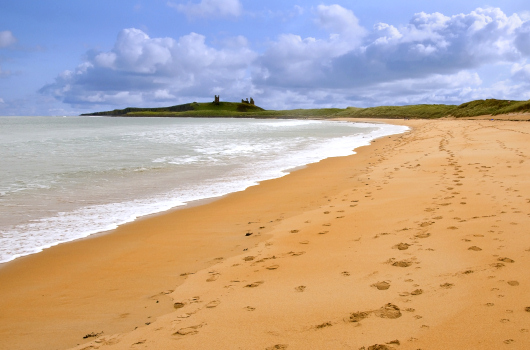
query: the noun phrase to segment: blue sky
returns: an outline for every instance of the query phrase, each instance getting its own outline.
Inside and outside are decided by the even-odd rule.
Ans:
[[[522,100],[530,100],[530,4],[525,0],[458,1],[392,0],[353,1],[159,0],[62,0],[16,1],[0,0],[0,115],[68,115],[133,106],[140,107],[166,106],[196,101],[205,102],[220,94],[223,101],[235,101],[252,96],[258,105],[268,109],[279,109],[443,103],[456,104],[476,99],[492,98]]]

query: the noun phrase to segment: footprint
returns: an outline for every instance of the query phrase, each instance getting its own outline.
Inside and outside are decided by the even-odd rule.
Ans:
[[[103,334],[103,330],[102,332],[96,333],[97,332],[92,332],[83,336],[83,339],[86,339],[94,337],[96,338],[102,335]]]
[[[181,302],[178,302],[174,303],[174,308],[177,309],[183,308],[185,305],[186,304]]]
[[[370,313],[368,312],[354,312],[356,313],[351,313],[349,318],[349,322],[357,323],[364,319],[368,317]]]
[[[407,250],[411,245],[407,243],[400,243],[396,245],[392,248],[395,248],[399,250]]]
[[[296,252],[292,252],[292,251],[288,253],[289,255],[294,256],[299,256],[305,254],[305,251]]]
[[[244,288],[254,288],[259,286],[265,282],[263,281],[259,281],[252,283],[244,286]]]
[[[342,275],[348,277],[346,276],[350,276],[350,273],[348,271],[345,271],[341,272]]]
[[[413,264],[409,261],[404,260],[402,261],[397,261],[393,263],[392,262],[392,266],[403,267],[408,267],[412,265]]]
[[[297,292],[304,292],[304,291],[306,288],[307,287],[302,285],[295,288],[296,293]]]
[[[273,265],[266,267],[266,269],[271,270],[275,270],[280,267],[278,266],[280,265]]]
[[[503,258],[499,258],[496,260],[503,262],[510,263],[514,263],[514,260],[511,259],[506,257],[501,257]]]
[[[419,295],[423,294],[423,290],[421,289],[417,289],[415,290],[409,294],[413,295]]]
[[[213,274],[205,281],[210,282],[216,281],[219,278],[220,274],[216,273]]]
[[[362,347],[359,349],[376,350],[394,350],[394,348],[383,344],[375,344],[374,345],[368,346],[368,348]]]
[[[511,286],[519,286],[519,282],[517,281],[508,281],[507,283]]]
[[[327,327],[331,327],[332,325],[332,323],[330,322],[327,322],[323,323],[314,327],[317,329],[321,329]]]
[[[390,288],[390,284],[388,282],[384,281],[380,282],[378,282],[371,285],[373,287],[377,288],[379,290],[386,290]]]
[[[419,233],[421,234],[416,234],[415,237],[418,238],[426,238],[430,237],[431,234],[429,233]]]
[[[205,305],[206,308],[213,308],[217,307],[220,303],[220,301],[219,300],[215,300],[213,301],[212,301]]]
[[[378,317],[382,318],[395,319],[401,317],[402,315],[399,307],[391,303],[388,303],[382,307],[378,310],[374,311],[374,314]]]
[[[173,334],[174,335],[184,335],[182,336],[189,335],[193,335],[198,333],[198,329],[202,327],[204,325],[202,324],[194,326],[183,328],[182,328]]]
[[[468,250],[477,251],[481,251],[482,249],[476,246],[472,246],[468,248]]]
[[[283,350],[288,348],[288,344],[276,344],[276,345],[269,347],[268,347],[264,350]]]
[[[439,286],[445,289],[449,289],[453,287],[455,285],[451,283],[446,283],[442,284]]]

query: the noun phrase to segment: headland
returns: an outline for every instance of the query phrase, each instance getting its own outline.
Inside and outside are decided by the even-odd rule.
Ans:
[[[85,116],[143,117],[214,117],[237,118],[286,118],[309,119],[356,118],[415,119],[436,119],[441,118],[464,119],[472,118],[493,119],[526,120],[530,119],[530,101],[518,101],[491,99],[472,101],[458,105],[436,104],[429,104],[394,106],[381,106],[365,108],[350,107],[344,108],[297,109],[289,110],[266,110],[257,106],[252,98],[235,102],[220,102],[218,94],[213,102],[195,102],[167,107],[151,108],[140,108],[130,107],[123,109],[83,114]]]

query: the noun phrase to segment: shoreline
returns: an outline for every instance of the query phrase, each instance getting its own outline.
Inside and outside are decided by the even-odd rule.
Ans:
[[[63,220],[61,213],[52,213],[48,216],[38,217],[26,222],[20,222],[15,225],[3,227],[7,236],[13,238],[23,235],[27,237],[26,241],[19,244],[14,239],[8,240],[0,255],[0,265],[21,257],[39,253],[53,246],[93,236],[98,236],[112,231],[122,225],[146,217],[177,209],[181,209],[215,200],[231,193],[242,191],[247,187],[256,185],[266,180],[282,177],[302,166],[330,157],[340,156],[354,153],[350,148],[365,144],[367,140],[378,138],[382,134],[398,130],[392,130],[392,125],[387,125],[366,135],[350,135],[347,142],[342,140],[340,135],[326,141],[332,147],[320,147],[318,152],[310,152],[302,148],[298,150],[303,158],[291,157],[281,163],[268,163],[268,167],[261,166],[256,170],[251,171],[243,169],[244,176],[234,176],[224,181],[214,180],[209,186],[207,182],[213,179],[208,178],[206,183],[191,183],[187,186],[200,187],[198,191],[190,191],[178,183],[173,186],[143,193],[143,197],[121,196],[112,202],[100,201],[96,197],[89,206],[75,205],[65,211]],[[357,128],[362,130],[371,125],[363,123]],[[323,127],[331,125],[332,121],[323,121]],[[163,183],[155,177],[151,177],[151,181]],[[335,120],[334,127],[344,129],[344,126],[337,125]],[[170,194],[176,189],[180,189],[178,194]],[[40,234],[40,230],[44,230],[47,234]],[[340,146],[335,145],[336,141],[340,141]],[[307,123],[305,120],[298,123]],[[97,215],[97,220],[92,218]],[[129,192],[124,189],[123,193]],[[54,196],[53,192],[49,195]]]
[[[113,234],[57,246],[16,266],[26,276],[0,269],[1,306],[6,316],[0,320],[0,333],[7,348],[60,349],[82,344],[77,349],[181,348],[186,349],[234,348],[271,349],[357,349],[377,344],[392,349],[502,348],[510,344],[518,348],[530,347],[528,332],[530,237],[524,230],[530,223],[530,183],[524,176],[530,169],[530,155],[526,154],[530,124],[504,121],[420,120],[383,120],[413,128],[411,132],[377,139],[350,156],[326,159],[278,179],[270,180],[204,205],[143,219],[117,229]],[[97,328],[95,316],[109,328]],[[81,339],[86,334],[103,332],[95,337]]]
[[[129,331],[173,310],[173,303],[167,294],[186,279],[187,274],[202,270],[218,262],[217,258],[238,254],[268,238],[268,229],[260,229],[246,216],[261,217],[263,212],[277,212],[274,196],[267,195],[266,191],[281,191],[284,187],[292,187],[291,193],[304,196],[304,189],[296,186],[296,177],[308,178],[315,167],[326,173],[326,164],[357,157],[359,152],[365,153],[370,146],[362,146],[355,149],[355,154],[347,156],[326,158],[316,163],[307,164],[301,169],[293,169],[283,177],[263,181],[242,191],[228,194],[221,197],[201,200],[195,205],[180,207],[142,217],[111,230],[50,247],[38,253],[20,257],[14,260],[0,264],[0,294],[4,296],[0,306],[7,311],[4,323],[0,321],[0,334],[11,349],[63,347],[71,347],[87,341],[81,338],[88,334],[103,331],[107,334]],[[164,253],[168,261],[158,262],[161,257],[159,251],[148,252],[142,245],[146,239],[156,238],[158,242],[166,243],[169,239],[175,247],[178,240],[170,236],[172,230],[169,226],[177,223],[183,227],[176,230],[187,244],[205,251],[190,253],[184,249],[174,252],[169,249]],[[120,263],[127,273],[157,271],[157,277],[145,277],[150,287],[140,288],[134,283],[124,281],[114,282],[123,272],[108,268]],[[249,212],[234,215],[230,212],[219,237],[216,219],[228,204]],[[239,201],[255,203],[257,196],[269,197],[262,209],[240,207]],[[141,254],[140,260],[150,261],[156,267],[146,268],[139,263],[127,261],[127,254]],[[34,336],[40,339],[41,347],[25,337],[26,332],[22,328],[35,330]],[[199,238],[183,232],[185,227],[197,231],[197,226],[201,226],[204,231]],[[129,290],[128,295],[114,297],[100,293],[118,290]],[[56,316],[56,326],[50,328],[48,317],[52,314]],[[283,206],[284,212],[293,211],[292,202]],[[112,324],[99,330],[89,324]],[[84,320],[71,321],[74,314],[80,314]],[[63,297],[72,309],[68,310],[63,308]],[[216,243],[206,248],[203,239]],[[37,299],[36,295],[52,297],[43,301]],[[152,226],[163,232],[159,235],[153,232]],[[255,233],[247,238],[248,227]],[[172,254],[183,254],[176,259]],[[33,309],[42,310],[36,315]],[[131,276],[120,278],[125,281]],[[171,266],[176,261],[176,267]],[[402,135],[383,136],[393,137]]]

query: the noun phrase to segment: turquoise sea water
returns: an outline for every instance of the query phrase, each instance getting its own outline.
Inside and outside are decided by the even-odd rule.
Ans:
[[[284,120],[173,118],[105,118],[83,117],[0,117],[0,262],[9,261],[17,257],[38,252],[47,247],[111,229],[142,216],[167,210],[195,200],[216,197],[244,189],[260,181],[284,176],[290,169],[331,157],[351,155],[354,148],[367,144],[375,138],[407,131],[406,127],[377,124],[358,124],[342,122],[301,120]]]

